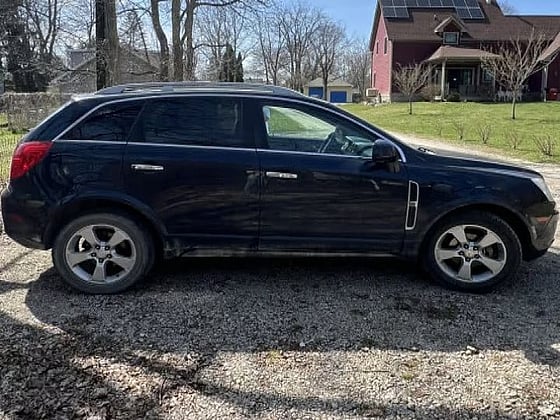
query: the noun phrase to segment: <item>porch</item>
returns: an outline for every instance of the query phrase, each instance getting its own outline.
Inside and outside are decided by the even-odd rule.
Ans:
[[[447,99],[477,101],[510,101],[515,93],[506,91],[497,85],[492,75],[483,69],[481,61],[485,58],[498,58],[498,56],[489,52],[478,49],[463,48],[448,46],[442,46],[425,62],[434,65],[432,77],[432,83],[439,87],[440,94],[433,99],[443,101]],[[541,75],[533,75],[528,81],[523,93],[519,94],[519,100],[541,99],[542,91],[540,80]]]

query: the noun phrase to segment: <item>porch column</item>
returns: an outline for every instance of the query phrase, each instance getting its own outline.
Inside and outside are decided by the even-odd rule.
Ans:
[[[546,90],[548,86],[548,73],[549,65],[547,65],[543,68],[542,72],[542,76],[541,91],[544,97],[544,102],[548,101],[547,100],[547,94]]]
[[[443,60],[442,65],[441,84],[441,100],[444,101],[445,97],[446,76],[446,60]]]

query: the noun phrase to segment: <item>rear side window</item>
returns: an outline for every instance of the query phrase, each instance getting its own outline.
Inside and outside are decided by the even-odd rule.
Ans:
[[[250,147],[250,138],[245,133],[244,127],[243,100],[238,98],[202,97],[191,97],[187,98],[173,98],[158,100],[149,103],[138,124],[139,136],[142,140],[149,143],[225,147],[237,148],[242,147]]]
[[[68,140],[89,140],[115,142],[125,142],[142,107],[142,102],[138,101],[126,101],[107,105],[102,107],[95,111],[61,137]]]

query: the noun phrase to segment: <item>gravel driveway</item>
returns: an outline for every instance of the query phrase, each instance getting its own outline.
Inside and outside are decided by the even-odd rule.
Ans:
[[[27,251],[2,235],[0,239],[0,419],[29,418],[162,418],[171,419],[298,418],[560,418],[560,241],[541,261],[523,265],[516,280],[483,297],[446,291],[422,278],[411,264],[386,260],[349,259],[303,260],[184,260],[166,264],[135,289],[119,296],[84,296],[65,288],[52,268],[49,253]],[[559,167],[536,165],[546,173],[557,198],[560,193]]]

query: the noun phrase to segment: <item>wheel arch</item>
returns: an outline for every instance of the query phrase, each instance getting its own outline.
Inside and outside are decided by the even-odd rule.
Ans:
[[[166,233],[165,228],[155,217],[148,212],[141,209],[133,203],[113,198],[99,197],[91,196],[73,200],[58,208],[47,227],[44,240],[47,249],[52,247],[54,242],[62,228],[73,219],[85,215],[104,212],[109,213],[113,212],[130,216],[141,222],[148,230],[155,242],[155,246],[158,253],[162,253],[164,246]]]
[[[444,213],[434,220],[425,233],[420,243],[419,250],[423,249],[431,234],[437,227],[442,220],[457,215],[471,211],[480,211],[490,213],[499,217],[507,223],[515,232],[522,246],[523,257],[530,254],[531,240],[530,228],[520,215],[513,210],[501,205],[490,203],[481,203],[477,204],[470,204],[452,209]]]

